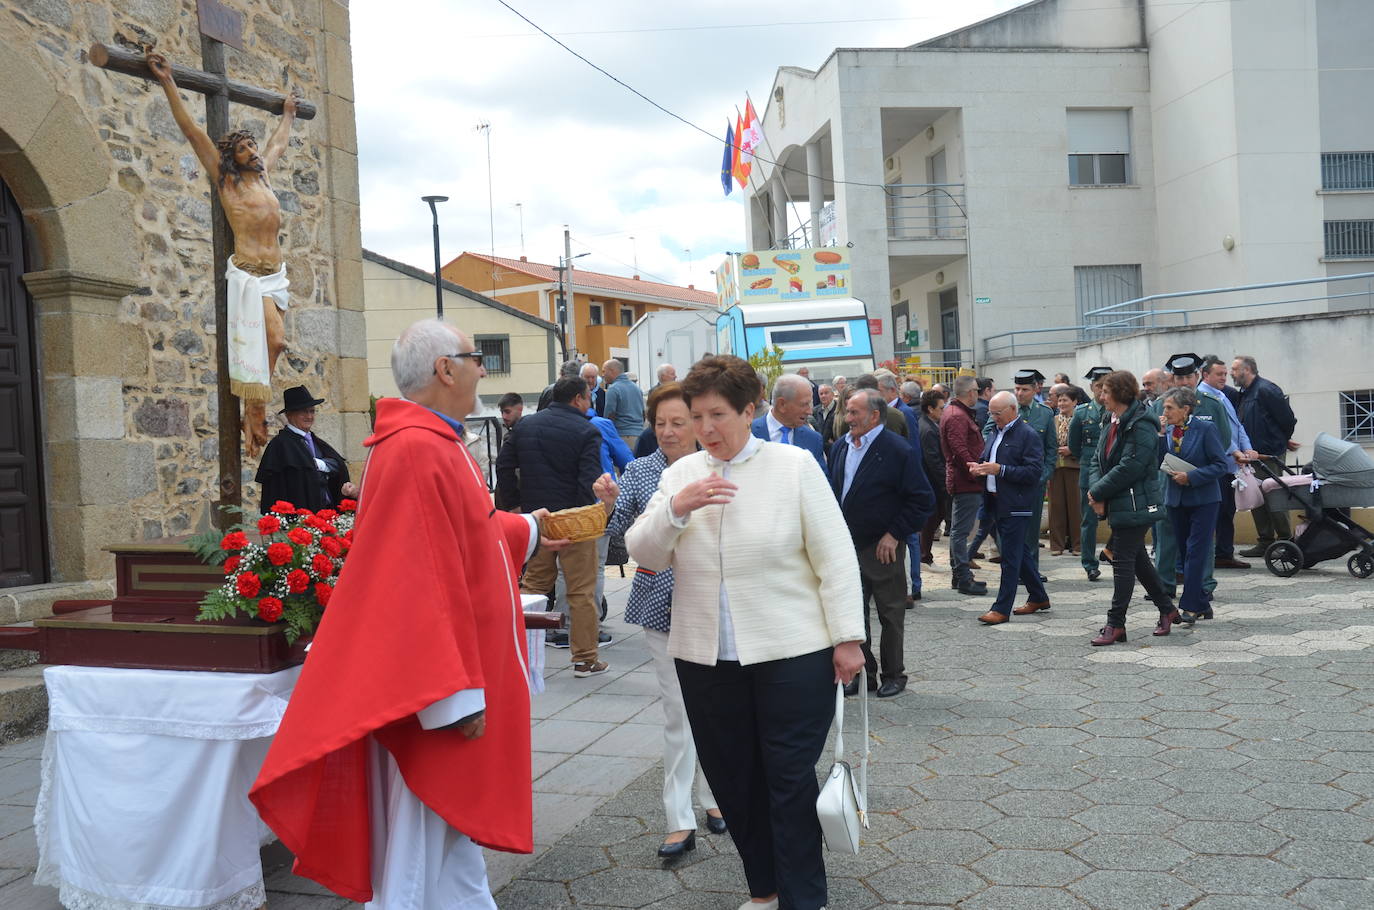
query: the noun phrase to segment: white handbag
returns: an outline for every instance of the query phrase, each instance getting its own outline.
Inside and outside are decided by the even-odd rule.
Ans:
[[[817,798],[817,814],[827,846],[834,852],[852,854],[859,853],[861,829],[869,828],[867,817],[867,766],[869,755],[869,723],[867,703],[866,670],[861,670],[859,690],[862,721],[862,749],[857,781],[850,766],[844,759],[843,733],[844,701],[843,684],[837,684],[835,718],[836,733],[834,762]]]

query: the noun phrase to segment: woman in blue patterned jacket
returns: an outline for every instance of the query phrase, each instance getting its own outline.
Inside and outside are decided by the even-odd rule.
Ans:
[[[674,857],[695,849],[696,818],[692,806],[692,780],[697,781],[697,798],[706,812],[709,831],[723,834],[727,828],[703,775],[698,774],[696,753],[673,659],[667,654],[673,587],[672,569],[657,573],[639,567],[634,574],[624,621],[643,626],[659,684],[664,716],[664,778],[663,797],[668,833],[657,854],[663,857]],[[610,534],[623,534],[646,508],[658,487],[661,475],[668,465],[697,449],[691,417],[678,382],[659,384],[648,396],[647,415],[660,449],[629,463],[621,477],[614,510],[607,527]]]

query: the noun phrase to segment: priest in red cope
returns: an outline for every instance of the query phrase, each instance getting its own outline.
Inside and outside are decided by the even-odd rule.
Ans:
[[[344,897],[386,910],[494,908],[480,847],[519,853],[532,852],[532,802],[527,654],[517,580],[519,569],[540,544],[537,513],[522,516],[496,510],[467,447],[459,420],[472,411],[483,368],[471,338],[432,318],[407,327],[392,348],[392,371],[403,398],[379,399],[350,553],[308,655],[303,671],[250,797],[266,822],[296,857],[295,871]]]

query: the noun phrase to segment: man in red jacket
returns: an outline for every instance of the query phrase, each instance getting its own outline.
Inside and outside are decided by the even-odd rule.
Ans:
[[[974,376],[959,376],[953,382],[953,398],[943,412],[940,423],[941,450],[946,463],[946,485],[952,499],[952,507],[949,540],[953,585],[961,594],[976,596],[987,594],[987,583],[974,580],[969,564],[968,542],[985,493],[985,481],[970,475],[967,464],[980,462],[984,443],[975,414],[975,406],[978,400],[978,383]]]
[[[493,908],[480,847],[527,854],[532,851],[529,680],[517,572],[539,544],[538,517],[496,511],[476,465],[464,445],[460,419],[472,411],[483,368],[471,338],[432,318],[406,328],[392,350],[392,370],[403,398],[380,399],[360,496],[354,541],[275,739],[250,796],[264,820],[296,856],[295,871],[350,899],[388,910]]]

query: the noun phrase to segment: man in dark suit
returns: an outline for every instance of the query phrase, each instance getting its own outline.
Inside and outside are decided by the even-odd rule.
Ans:
[[[845,408],[850,434],[835,442],[831,457],[830,481],[857,550],[865,609],[865,641],[863,646],[870,684],[880,698],[895,696],[906,688],[903,648],[906,591],[905,542],[925,521],[934,509],[934,496],[916,451],[899,436],[883,427],[886,405],[878,391],[861,390],[850,396]],[[880,661],[872,653],[868,602],[874,600],[881,628]],[[857,678],[846,689],[848,695],[857,693]],[[881,666],[881,686],[877,682]]]
[[[811,427],[822,435],[824,451],[828,452],[835,438],[834,428],[834,418],[839,406],[837,396],[833,387],[828,384],[821,384],[818,392],[820,403],[819,407],[814,409],[810,422]]]
[[[283,414],[287,424],[268,444],[263,453],[255,479],[262,487],[261,512],[265,515],[278,500],[314,511],[335,507],[343,498],[355,498],[360,490],[351,482],[346,462],[342,455],[312,432],[317,406],[324,403],[324,399],[315,399],[304,385],[285,390]]]
[[[1236,409],[1256,455],[1272,457],[1275,468],[1281,466],[1287,453],[1298,448],[1298,444],[1292,441],[1296,418],[1281,388],[1259,375],[1255,357],[1239,354],[1232,362],[1231,376],[1239,388],[1239,404]],[[1265,502],[1250,511],[1258,537],[1256,545],[1240,553],[1241,556],[1263,556],[1270,542],[1291,537],[1291,526],[1287,511],[1270,509]]]
[[[784,374],[774,382],[772,407],[762,416],[755,419],[752,425],[753,435],[765,440],[802,447],[811,453],[825,474],[826,465],[822,437],[806,423],[812,412],[811,386],[808,380],[795,374]]]
[[[989,402],[989,415],[995,426],[993,434],[986,442],[981,461],[968,466],[969,474],[987,479],[987,509],[995,519],[1002,557],[1000,586],[996,600],[988,612],[978,618],[987,625],[1008,622],[1019,583],[1027,587],[1028,601],[1013,612],[1023,615],[1050,608],[1049,598],[1036,567],[1025,547],[1029,526],[1043,495],[1042,476],[1044,445],[1040,434],[1019,416],[1016,397],[1007,392],[999,392]]]
[[[900,382],[894,373],[885,369],[878,369],[874,374],[878,381],[879,391],[889,409],[894,409],[901,413],[907,422],[907,431],[906,438],[909,444],[919,446],[919,415],[916,410],[905,402],[900,395]]]

